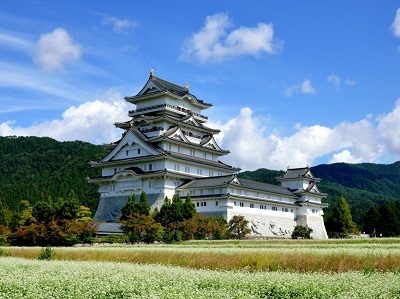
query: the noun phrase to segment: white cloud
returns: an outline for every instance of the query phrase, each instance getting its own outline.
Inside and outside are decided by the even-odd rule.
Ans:
[[[316,90],[312,83],[309,79],[305,79],[301,84],[293,85],[286,88],[283,93],[284,95],[285,96],[290,97],[295,94],[298,93],[307,94],[311,95],[316,93]]]
[[[81,47],[73,41],[72,37],[68,33],[67,31],[61,28],[57,28],[50,33],[44,34],[42,35],[36,45],[34,60],[39,65],[42,70],[47,71],[53,71],[63,69],[65,63],[68,61],[78,60],[81,55]]]
[[[288,166],[293,167],[305,166],[306,164],[313,165],[318,159],[323,158],[331,162],[349,162],[354,163],[379,161],[383,158],[389,156],[400,157],[400,102],[399,98],[393,111],[377,119],[369,117],[355,122],[344,122],[332,127],[317,125],[302,127],[297,124],[295,133],[285,136],[275,133],[267,133],[269,128],[265,127],[256,115],[255,117],[250,108],[243,108],[238,116],[225,123],[212,123],[222,130],[217,140],[222,147],[230,150],[231,154],[223,158],[226,162],[245,169],[255,169],[263,167],[275,169],[284,169]]]
[[[206,17],[204,27],[199,31],[193,34],[190,38],[186,39],[181,57],[186,60],[197,59],[202,62],[213,60],[220,60],[232,57],[246,55],[256,56],[263,53],[273,54],[281,47],[274,39],[273,24],[259,23],[254,27],[240,27],[229,32],[226,31],[231,25],[231,21],[227,14],[221,13]]]
[[[29,41],[23,38],[17,36],[17,34],[13,33],[4,32],[0,32],[0,44],[17,49],[22,50],[30,50],[32,47],[32,43]]]
[[[13,87],[21,89],[25,89],[36,92],[43,93],[47,95],[55,96],[74,101],[81,101],[82,97],[86,97],[90,95],[89,91],[80,89],[75,86],[67,83],[65,79],[61,79],[49,74],[45,74],[27,67],[4,63],[0,62],[0,87]]]
[[[397,10],[396,15],[394,20],[392,24],[392,27],[393,33],[396,37],[400,37],[400,8],[398,9]]]
[[[341,78],[334,74],[331,74],[329,77],[328,75],[327,82],[331,84],[336,88],[339,88],[341,84]]]
[[[117,33],[123,32],[125,30],[136,27],[137,25],[137,23],[131,20],[127,19],[120,19],[115,17],[109,16],[104,16],[102,20],[102,24],[112,26],[113,30]]]
[[[346,85],[350,86],[354,86],[356,84],[356,80],[352,79],[346,79],[345,82]]]
[[[330,163],[337,163],[341,162],[350,163],[359,163],[363,161],[359,158],[355,158],[352,154],[348,149],[346,149],[334,155],[333,155],[329,162]]]
[[[100,99],[84,103],[78,106],[73,106],[64,111],[61,118],[32,125],[28,127],[22,127],[17,125],[11,121],[0,123],[0,136],[7,136],[11,135],[22,136],[48,136],[60,140],[81,140],[99,144],[99,143],[110,142],[119,139],[122,131],[113,127],[113,122],[118,121],[124,121],[128,119],[127,113],[129,109],[128,104],[122,100],[122,96],[114,90],[110,90]]]
[[[331,75],[327,77],[327,82],[331,84],[331,85],[337,89],[339,89],[343,83],[348,86],[353,86],[357,83],[356,82],[354,79],[347,79],[343,80],[338,76],[335,74],[331,74]]]

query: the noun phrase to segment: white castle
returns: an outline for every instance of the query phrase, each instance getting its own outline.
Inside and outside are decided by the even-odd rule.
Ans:
[[[139,195],[142,191],[146,192],[152,209],[161,207],[167,195],[171,199],[175,193],[184,198],[189,194],[196,207],[198,213],[209,216],[221,216],[228,221],[235,215],[243,215],[249,222],[252,236],[289,238],[296,224],[313,228],[313,238],[326,239],[327,235],[323,220],[323,208],[328,206],[320,201],[324,197],[315,184],[320,180],[313,177],[309,167],[288,169],[284,175],[279,178],[280,186],[243,179],[236,176],[240,169],[228,165],[218,160],[222,156],[227,155],[230,151],[221,149],[213,137],[221,131],[205,126],[208,118],[201,113],[212,106],[190,93],[188,85],[183,87],[156,77],[151,70],[148,81],[136,96],[125,97],[126,101],[136,105],[136,109],[129,111],[130,121],[114,124],[124,130],[121,139],[109,145],[110,153],[100,161],[91,163],[91,167],[101,167],[102,177],[88,179],[90,182],[99,184],[100,200],[94,219],[102,223],[99,228],[104,234],[118,231],[117,221],[121,210],[131,194]]]

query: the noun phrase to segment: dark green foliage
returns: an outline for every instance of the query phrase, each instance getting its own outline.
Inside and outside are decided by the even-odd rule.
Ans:
[[[336,204],[332,207],[332,211],[330,215],[326,221],[326,228],[331,237],[337,237],[342,238],[347,237],[351,234],[357,234],[358,230],[356,224],[353,222],[350,207],[344,196],[340,196]]]
[[[139,242],[152,243],[156,241],[161,241],[163,238],[164,230],[160,223],[157,223],[154,218],[148,215],[140,214],[134,214],[128,216],[122,223],[122,229],[124,233],[128,236],[130,242],[133,243]]]
[[[134,194],[132,194],[129,198],[127,203],[121,210],[121,212],[120,221],[124,221],[134,214],[144,215],[148,216],[150,213],[150,205],[149,205],[146,193],[143,190],[140,196],[139,202],[136,202],[136,199]]]
[[[36,221],[43,223],[48,223],[52,220],[53,220],[56,214],[56,211],[51,202],[41,201],[35,204],[32,211],[32,214]]]
[[[77,213],[79,209],[79,201],[74,191],[72,190],[71,190],[66,198],[61,200],[58,205],[57,210],[57,218],[60,219],[65,219],[69,220],[74,219],[77,217]]]
[[[228,228],[229,238],[234,239],[242,239],[252,231],[248,228],[248,221],[242,216],[236,215],[231,218],[228,224]]]
[[[193,218],[196,214],[197,213],[196,210],[195,206],[192,201],[190,196],[188,194],[183,204],[183,218],[185,219],[189,219]]]
[[[379,214],[379,219],[377,227],[377,232],[379,236],[381,235],[385,237],[400,236],[400,215],[399,204],[391,203],[386,203],[380,206],[378,210]]]
[[[126,220],[129,216],[134,214],[137,213],[137,208],[136,199],[134,194],[132,194],[129,198],[127,204],[121,209],[121,213],[120,220],[122,221]]]
[[[142,191],[138,205],[138,213],[144,215],[149,215],[150,213],[150,206],[147,197],[146,193],[143,191]]]
[[[0,199],[0,225],[7,225],[6,216],[6,207]]]
[[[294,229],[291,236],[292,239],[312,239],[311,234],[313,231],[310,227],[297,225]]]
[[[98,199],[97,186],[86,182],[86,177],[95,177],[100,175],[100,170],[92,167],[87,163],[91,160],[99,160],[105,156],[107,152],[100,146],[78,141],[70,142],[59,142],[50,138],[28,137],[0,137],[0,155],[1,159],[0,168],[0,198],[6,206],[15,212],[20,210],[19,204],[21,200],[29,200],[33,205],[37,202],[45,200],[50,196],[54,199],[67,196],[70,190],[74,190],[82,205],[89,206],[93,212],[97,207]]]
[[[53,255],[54,251],[50,246],[47,246],[41,250],[38,257],[38,260],[51,260],[51,259]]]

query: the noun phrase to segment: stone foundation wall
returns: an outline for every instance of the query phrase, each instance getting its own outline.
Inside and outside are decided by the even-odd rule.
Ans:
[[[129,196],[112,196],[110,197],[101,197],[99,203],[99,204],[94,217],[94,220],[101,222],[109,222],[113,223],[117,221],[121,214],[121,209],[125,206],[128,201]],[[164,198],[164,194],[147,194],[148,202],[149,200],[149,205],[153,208],[157,206],[162,205]],[[138,200],[140,195],[136,195],[136,200]]]

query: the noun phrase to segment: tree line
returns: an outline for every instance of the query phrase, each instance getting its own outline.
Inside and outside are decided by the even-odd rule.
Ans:
[[[209,217],[198,214],[194,204],[188,194],[184,201],[177,195],[174,195],[171,201],[167,196],[160,210],[156,209],[151,212],[146,193],[142,192],[138,201],[133,194],[125,206],[122,210],[120,220],[123,232],[128,236],[129,241],[133,243],[140,242],[151,243],[157,241],[161,241],[169,243],[197,239],[217,240],[230,238],[241,239],[251,232],[248,226],[248,221],[242,216],[235,216],[227,223],[223,217]]]

